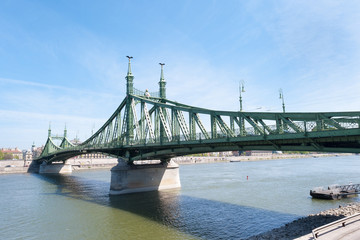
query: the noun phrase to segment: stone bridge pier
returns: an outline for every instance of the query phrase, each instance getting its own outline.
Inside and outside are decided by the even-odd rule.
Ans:
[[[129,193],[140,192],[169,189],[179,188],[181,187],[179,173],[179,165],[173,161],[165,162],[158,164],[137,164],[129,165],[124,159],[118,158],[118,165],[111,169],[111,174],[110,195],[117,195]]]
[[[71,164],[63,163],[54,163],[48,164],[45,162],[43,162],[39,167],[39,174],[61,174],[72,173],[72,166]]]

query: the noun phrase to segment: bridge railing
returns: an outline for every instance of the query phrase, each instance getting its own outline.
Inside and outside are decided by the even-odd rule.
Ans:
[[[133,94],[139,96],[146,96],[146,93],[145,92],[135,88],[133,88]],[[148,93],[150,97],[159,98],[160,98],[160,93],[158,92],[150,92]]]
[[[292,134],[301,133],[320,132],[327,131],[331,131],[351,129],[359,128],[359,123],[354,121],[346,122],[340,122],[337,127],[331,120],[326,121],[322,119],[321,123],[314,121],[303,121],[293,122],[293,126],[284,123],[281,129],[276,125],[267,125],[262,127],[261,131],[253,127],[246,127],[241,134],[241,128],[234,128],[233,130],[235,137],[240,138],[253,136],[274,135]],[[192,139],[182,134],[178,135],[174,135],[170,140],[166,137],[161,138],[157,136],[153,139],[149,137],[145,139],[141,139],[132,141],[131,144],[138,144],[159,143],[176,142],[197,141],[201,140],[202,141],[207,139],[205,134],[201,132],[197,132]],[[231,138],[228,134],[218,130],[212,139],[216,139]],[[206,133],[208,136],[212,136],[210,131]],[[340,125],[342,129],[339,129]]]

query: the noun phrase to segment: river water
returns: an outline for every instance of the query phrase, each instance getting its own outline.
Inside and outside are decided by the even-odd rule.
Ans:
[[[316,200],[309,197],[309,190],[314,187],[335,184],[360,183],[360,156],[347,156],[316,158],[269,160],[270,161],[180,165],[180,173],[182,188],[177,190],[131,194],[119,196],[109,196],[110,170],[90,170],[74,172],[70,175],[54,175],[22,174],[0,175],[0,239],[130,239],[243,239],[272,229],[306,215],[360,200],[358,197],[344,199],[336,201]]]

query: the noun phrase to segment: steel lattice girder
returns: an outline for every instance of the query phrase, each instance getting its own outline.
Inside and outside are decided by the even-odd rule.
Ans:
[[[75,146],[64,137],[60,146],[56,146],[50,137],[47,141],[43,152],[38,160],[45,159],[49,161],[63,157],[75,156],[87,152],[100,152],[123,157],[126,152],[131,155],[129,160],[139,160],[143,158],[169,157],[203,152],[237,150],[284,150],[340,152],[360,152],[360,112],[285,113],[216,111],[203,108],[199,108],[179,103],[166,99],[137,96],[129,94],[122,102],[113,114],[100,129],[82,144]],[[206,118],[209,126],[208,130],[200,118]],[[216,131],[218,126],[221,132]],[[151,106],[149,111],[147,105]],[[234,122],[239,127],[235,127]]]

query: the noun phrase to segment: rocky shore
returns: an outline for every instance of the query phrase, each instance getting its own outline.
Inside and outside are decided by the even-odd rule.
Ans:
[[[352,203],[345,206],[339,206],[339,208],[326,210],[321,212],[317,214],[312,214],[306,217],[301,218],[289,223],[282,227],[274,229],[268,232],[248,238],[248,240],[268,240],[273,239],[282,240],[295,239],[301,237],[310,233],[313,229],[340,219],[360,212],[360,203]]]

